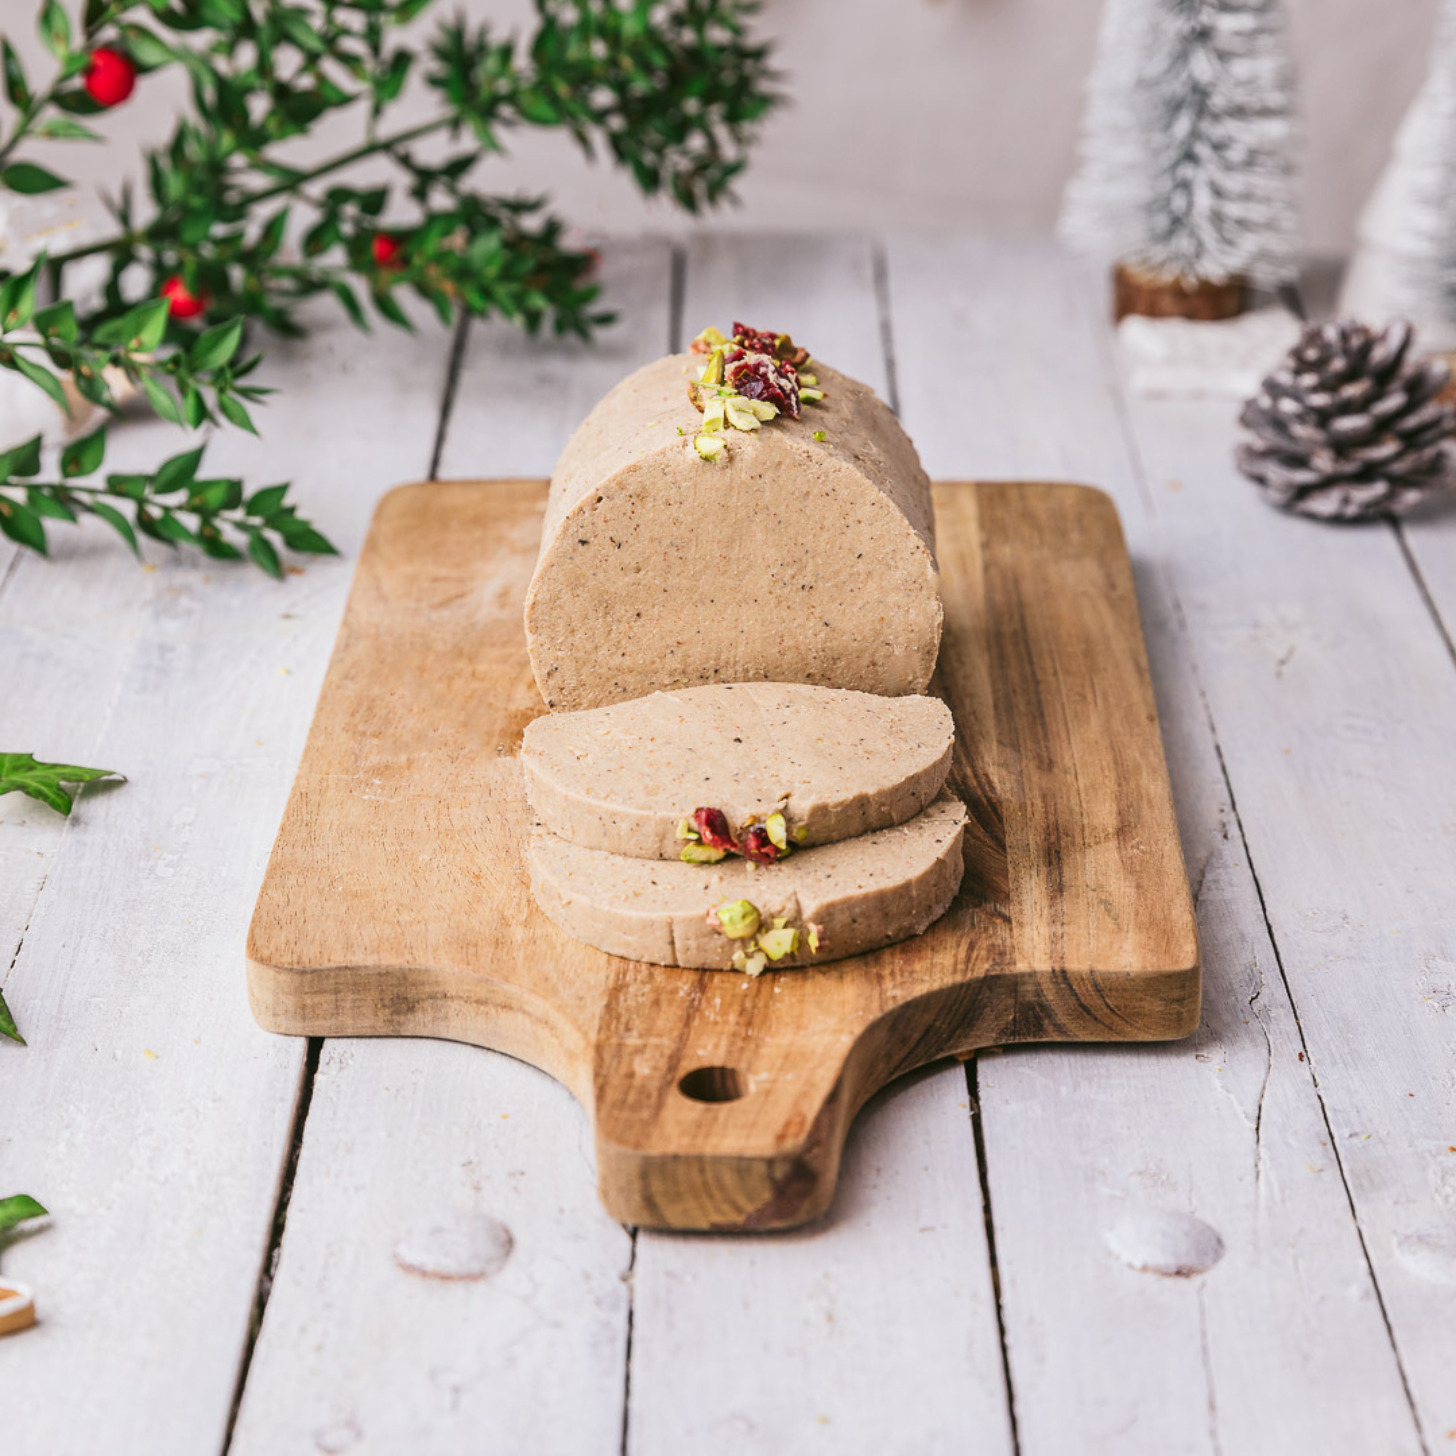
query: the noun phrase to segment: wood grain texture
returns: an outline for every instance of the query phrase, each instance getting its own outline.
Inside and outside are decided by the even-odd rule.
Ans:
[[[1159,1047],[1043,1047],[978,1058],[979,1097],[1008,1355],[1023,1456],[1086,1452],[1119,1456],[1312,1450],[1347,1456],[1422,1450],[1304,1048],[1312,1012],[1291,1005],[1265,915],[1286,901],[1262,898],[1241,834],[1253,811],[1236,776],[1233,798],[1201,673],[1202,633],[1181,593],[1197,579],[1208,602],[1231,612],[1258,599],[1231,564],[1257,549],[1269,511],[1226,470],[1231,410],[1219,402],[1199,407],[1220,429],[1203,438],[1182,421],[1167,434],[1169,474],[1149,492],[1133,452],[1107,336],[1102,277],[1049,244],[905,238],[889,248],[889,278],[905,421],[932,473],[1037,476],[1071,472],[1104,486],[1116,498],[1128,536],[1204,950],[1204,1022],[1190,1041]],[[1126,1219],[1192,1213],[1222,1234],[1228,1252],[1205,1277],[1169,1278],[1129,1268],[1108,1243]],[[1270,691],[1248,662],[1227,672],[1227,702],[1240,705],[1251,738],[1269,733]],[[1182,503],[1191,470],[1210,468],[1207,513],[1174,547],[1159,516]],[[1291,573],[1333,533],[1302,523],[1271,552],[1270,577]],[[1369,1077],[1405,1055],[1352,1017],[1342,1033]],[[1349,620],[1322,648],[1353,667],[1369,655],[1365,633]],[[1320,1066],[1319,1082],[1335,1106],[1349,1097],[1348,1066]],[[1326,721],[1321,693],[1287,712],[1317,735]],[[1325,791],[1311,787],[1305,800],[1278,808],[1294,822],[1318,810]],[[1415,1199],[1423,1155],[1408,1144],[1406,1196]],[[1329,970],[1312,961],[1312,999],[1329,994]],[[1404,1337],[1442,1343],[1436,1324],[1414,1325]],[[1293,865],[1330,851],[1310,844],[1289,850]],[[1296,920],[1310,887],[1287,897]],[[1047,406],[1050,361],[1055,360],[1055,408]],[[1400,657],[1405,650],[1391,634],[1380,650]],[[1406,614],[1412,644],[1423,629]],[[1380,590],[1402,591],[1394,572]],[[1353,874],[1343,893],[1363,894]]]
[[[594,1116],[601,1196],[615,1217],[653,1227],[765,1229],[804,1223],[829,1206],[847,1125],[869,1094],[908,1069],[979,1046],[1025,1039],[1157,1039],[1188,1034],[1198,1018],[1198,953],[1128,570],[1114,511],[1102,495],[1076,486],[941,488],[945,586],[962,638],[945,660],[945,682],[974,759],[994,734],[986,787],[960,783],[981,828],[968,847],[966,882],[952,912],[916,942],[811,971],[759,978],[643,967],[576,945],[533,910],[520,852],[528,822],[515,755],[525,723],[540,710],[521,639],[519,614],[544,504],[539,482],[455,483],[408,486],[385,498],[358,567],[354,592],[249,935],[250,992],[256,1016],[268,1029],[312,1035],[426,1033],[480,1042],[537,1064],[568,1085]],[[727,1101],[700,1101],[678,1089],[682,1077],[702,1067],[730,1067],[746,1095]],[[1002,830],[1031,806],[1046,828],[1046,864],[1003,847]],[[1071,763],[1055,761],[1068,744],[1038,736],[1037,722],[1058,722],[1080,741]],[[1115,734],[1127,744],[1121,756],[1080,749],[1086,734]],[[983,558],[977,579],[958,570],[956,541]],[[980,656],[992,663],[967,688],[956,665]],[[1106,853],[1109,825],[1128,840],[1131,858]],[[1064,612],[1049,581],[1086,600]],[[1111,656],[1092,693],[1078,675]],[[1044,942],[1026,919],[1058,922]],[[1114,587],[1101,619],[1092,599]],[[1016,735],[1001,732],[1003,715],[1015,713]],[[1047,888],[1023,892],[1028,873]]]

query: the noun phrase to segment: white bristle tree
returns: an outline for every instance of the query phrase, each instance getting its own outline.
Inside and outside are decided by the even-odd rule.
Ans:
[[[1270,287],[1292,280],[1296,272],[1298,240],[1293,76],[1282,0],[1107,0],[1083,123],[1078,168],[1067,189],[1059,230],[1071,244],[1173,287],[1250,283]]]
[[[1399,129],[1389,162],[1367,204],[1359,225],[1359,243],[1341,290],[1340,309],[1376,324],[1397,314],[1413,321],[1425,347],[1456,349],[1456,0],[1443,0],[1426,78]]]

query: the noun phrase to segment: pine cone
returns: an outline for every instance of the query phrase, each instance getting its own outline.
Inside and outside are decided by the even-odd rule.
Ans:
[[[1450,377],[1443,360],[1407,360],[1414,333],[1409,323],[1396,320],[1379,333],[1351,319],[1306,328],[1299,342],[1242,411],[1240,420],[1258,439],[1238,445],[1237,464],[1274,505],[1315,517],[1348,521],[1404,511],[1450,481],[1446,442],[1456,429],[1456,412],[1437,398]]]

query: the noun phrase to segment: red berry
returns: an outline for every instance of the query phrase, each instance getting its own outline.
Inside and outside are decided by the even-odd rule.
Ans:
[[[208,306],[209,300],[207,294],[194,294],[179,275],[173,275],[164,282],[160,290],[160,295],[168,300],[170,316],[181,320],[194,318],[203,313]]]
[[[692,822],[700,837],[702,843],[711,848],[727,851],[736,851],[738,847],[732,836],[730,827],[724,812],[717,808],[696,808],[692,816]]]
[[[376,233],[371,242],[371,251],[374,262],[381,267],[387,268],[401,266],[400,254],[404,251],[402,239],[387,233]]]
[[[742,856],[752,861],[765,864],[775,862],[780,856],[780,851],[770,838],[766,827],[756,824],[745,833],[741,849]]]
[[[130,96],[134,88],[137,73],[135,65],[127,56],[113,49],[102,47],[92,52],[83,78],[84,89],[99,105],[109,108],[121,104]]]

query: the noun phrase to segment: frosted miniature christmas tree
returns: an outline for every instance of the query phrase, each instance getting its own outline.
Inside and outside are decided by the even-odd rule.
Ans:
[[[1291,280],[1296,272],[1297,214],[1294,198],[1292,79],[1282,0],[1108,0],[1084,118],[1079,167],[1066,192],[1060,231],[1074,245],[1117,261],[1117,311],[1219,318],[1240,311],[1248,282],[1269,287]]]
[[[1407,317],[1417,326],[1423,347],[1456,349],[1456,0],[1444,0],[1427,76],[1398,132],[1390,160],[1365,209],[1359,227],[1359,246],[1342,286],[1341,310],[1375,323],[1395,314]]]

